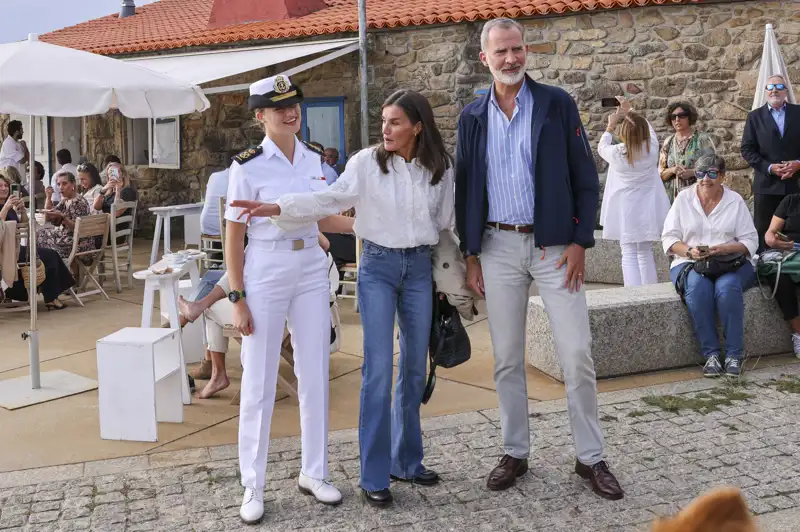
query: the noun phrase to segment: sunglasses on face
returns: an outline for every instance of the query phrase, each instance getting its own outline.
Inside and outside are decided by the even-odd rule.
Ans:
[[[702,171],[698,170],[700,171],[696,171],[696,176],[698,180],[706,177],[710,179],[714,180],[718,178],[719,174],[718,170],[710,170]]]
[[[670,115],[671,120],[684,119],[689,117],[689,113],[683,112],[679,113],[677,113]]]
[[[778,83],[780,84],[768,84],[766,85],[766,89],[767,91],[771,91],[775,90],[782,91],[786,89],[786,85],[782,83]]]

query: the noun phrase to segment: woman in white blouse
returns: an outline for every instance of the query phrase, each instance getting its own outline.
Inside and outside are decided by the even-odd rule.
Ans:
[[[92,163],[87,163],[77,166],[77,177],[79,181],[82,194],[89,204],[91,214],[98,214],[103,212],[94,207],[95,199],[103,194],[103,186],[98,169]]]
[[[658,170],[659,147],[655,131],[645,118],[630,110],[630,103],[619,97],[620,105],[616,112],[609,116],[606,132],[601,136],[598,147],[599,154],[609,165],[602,203],[600,223],[603,227],[603,238],[621,242],[623,280],[626,287],[658,282],[652,243],[660,240],[663,224],[670,206]],[[618,128],[622,144],[612,144],[614,132]]]
[[[391,95],[382,107],[383,142],[377,146],[362,150],[348,162],[345,170],[333,185],[319,192],[284,195],[274,205],[254,202],[233,202],[252,216],[272,216],[276,224],[308,222],[355,207],[356,213],[354,231],[364,241],[357,281],[359,305],[364,337],[364,362],[362,369],[361,410],[359,428],[362,494],[369,504],[380,506],[391,504],[390,478],[428,485],[437,483],[440,476],[422,465],[423,449],[419,410],[426,382],[426,366],[432,315],[432,280],[431,247],[437,244],[440,232],[454,225],[454,187],[452,157],[447,153],[428,101],[420,93],[402,90]],[[394,402],[392,406],[393,346],[395,314],[398,318],[400,333],[400,353]]]
[[[665,253],[674,255],[670,270],[671,279],[678,289],[683,285],[683,296],[705,361],[704,372],[705,377],[718,377],[724,373],[730,376],[740,376],[744,344],[744,311],[743,292],[754,284],[755,278],[752,257],[758,246],[758,235],[747,205],[740,195],[723,185],[726,164],[722,157],[712,154],[699,158],[695,166],[697,183],[681,191],[676,198],[665,221],[662,242]],[[737,269],[713,279],[699,274],[695,269],[697,261],[729,258],[738,252],[748,259]],[[721,348],[717,330],[717,313],[723,326],[725,341],[724,368],[721,362]]]

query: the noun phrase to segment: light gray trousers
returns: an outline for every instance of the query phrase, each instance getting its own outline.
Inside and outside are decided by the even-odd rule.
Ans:
[[[505,453],[519,459],[528,459],[530,452],[530,432],[529,428],[525,346],[527,304],[531,282],[535,281],[548,316],[564,377],[571,428],[578,461],[589,466],[602,460],[604,444],[598,418],[596,379],[591,352],[591,337],[584,289],[571,293],[564,286],[566,266],[558,270],[555,265],[566,247],[560,246],[543,249],[535,248],[533,235],[487,228],[483,238],[481,259],[490,332],[495,360],[494,377],[500,405],[500,416]]]

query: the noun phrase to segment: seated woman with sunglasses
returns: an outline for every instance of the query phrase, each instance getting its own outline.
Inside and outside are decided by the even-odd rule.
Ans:
[[[674,200],[680,190],[690,186],[696,181],[695,174],[695,163],[702,154],[716,151],[713,141],[708,134],[697,131],[694,127],[698,119],[698,112],[692,104],[684,101],[672,102],[668,107],[665,118],[666,126],[675,130],[664,142],[661,149],[659,160],[659,171],[670,201]]]
[[[744,311],[743,292],[754,284],[755,272],[751,261],[758,245],[758,236],[746,203],[739,194],[724,186],[725,162],[722,157],[712,154],[701,157],[696,164],[697,183],[679,193],[665,220],[662,241],[665,252],[674,256],[669,274],[677,289],[683,288],[683,295],[705,363],[703,372],[705,377],[718,377],[724,373],[730,376],[740,376],[744,344]],[[721,348],[717,330],[717,313],[723,326],[725,341],[724,368],[721,362]],[[701,267],[709,264],[718,264],[716,275]]]

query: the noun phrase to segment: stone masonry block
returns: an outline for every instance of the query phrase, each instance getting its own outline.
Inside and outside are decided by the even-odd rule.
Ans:
[[[607,240],[602,238],[602,231],[597,230],[595,234],[595,246],[586,251],[585,282],[623,285],[623,279],[621,263],[621,250],[619,242],[615,240]],[[661,242],[653,242],[653,250],[659,282],[669,281],[669,268],[670,260],[663,252]]]
[[[592,350],[597,378],[603,378],[690,366],[702,363],[696,338],[687,312],[670,282],[636,287],[586,291],[592,339]],[[792,349],[789,330],[775,302],[764,298],[756,287],[745,292],[745,357],[790,353]],[[557,356],[553,337],[541,298],[536,296],[529,299],[527,319],[527,361],[534,367],[556,379],[564,380]],[[720,336],[724,351],[724,339]]]

